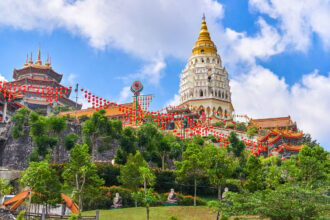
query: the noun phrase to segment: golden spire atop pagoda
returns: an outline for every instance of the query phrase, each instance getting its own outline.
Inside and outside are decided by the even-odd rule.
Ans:
[[[35,64],[40,65],[42,65],[41,56],[40,46],[39,45],[38,55],[37,62],[36,60]]]
[[[194,55],[199,54],[215,54],[217,53],[217,49],[214,43],[211,39],[210,34],[208,30],[207,25],[205,20],[205,16],[203,13],[201,28],[198,39],[195,44],[192,50],[192,52]]]

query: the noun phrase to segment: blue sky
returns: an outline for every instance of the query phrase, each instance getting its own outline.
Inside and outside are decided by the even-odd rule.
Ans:
[[[78,83],[83,87],[107,99],[122,102],[130,101],[129,85],[137,78],[145,85],[144,94],[155,94],[151,109],[159,109],[169,104],[176,104],[178,100],[179,76],[191,52],[192,47],[198,36],[202,14],[205,13],[209,30],[225,65],[230,75],[233,106],[238,114],[247,114],[254,118],[284,116],[291,115],[301,129],[310,134],[326,148],[330,150],[330,75],[330,3],[322,0],[251,0],[247,1],[237,0],[179,0],[134,0],[130,1],[108,0],[93,1],[89,0],[72,1],[58,0],[32,0],[28,1],[10,0],[0,0],[0,73],[6,80],[11,80],[13,69],[23,67],[27,53],[33,52],[34,60],[40,44],[44,62],[48,53],[52,58],[52,66],[58,72],[64,74],[63,84],[70,85]]]

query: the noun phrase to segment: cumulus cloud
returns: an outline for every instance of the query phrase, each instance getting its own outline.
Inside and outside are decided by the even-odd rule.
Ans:
[[[174,97],[167,102],[166,101],[165,107],[168,106],[176,106],[180,104],[180,96],[179,94],[175,94]]]
[[[311,73],[303,75],[302,79],[291,87],[286,83],[284,78],[280,78],[271,71],[260,66],[254,66],[251,71],[236,78],[231,81],[233,104],[238,114],[242,113],[247,114],[251,117],[255,118],[284,116],[291,115],[293,119],[297,121],[298,127],[307,133],[309,133],[326,147],[330,147],[329,133],[330,117],[330,74],[326,76],[320,75],[317,70]]]
[[[132,98],[132,92],[130,90],[130,86],[127,86],[123,87],[123,88],[120,93],[118,100],[119,103],[123,103],[131,101],[132,100],[131,96]]]
[[[216,27],[216,19],[223,17],[223,8],[221,4],[214,0],[169,0],[165,1],[145,0],[136,0],[128,1],[114,0],[110,1],[104,0],[82,0],[78,1],[52,0],[32,0],[28,1],[12,0],[2,0],[0,3],[0,25],[10,26],[18,29],[29,30],[38,30],[50,32],[57,28],[63,28],[75,35],[80,35],[87,39],[91,46],[98,49],[113,48],[118,48],[143,59],[148,60],[160,53],[166,56],[171,56],[185,58],[188,56],[194,41],[190,35],[198,30],[202,13],[206,13],[211,26]]]
[[[322,0],[292,0],[288,1],[282,0],[249,0],[249,3],[252,9],[259,12],[267,15],[277,21],[280,29],[283,34],[283,38],[287,45],[291,45],[296,50],[306,51],[311,44],[312,34],[315,34],[320,37],[326,47],[330,47],[330,22],[329,24],[330,16],[330,2]]]

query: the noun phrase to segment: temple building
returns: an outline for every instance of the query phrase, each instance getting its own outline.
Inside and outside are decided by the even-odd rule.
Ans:
[[[62,79],[63,75],[58,73],[52,68],[50,60],[47,58],[45,64],[42,63],[41,58],[41,53],[39,47],[38,56],[36,62],[32,62],[32,53],[29,62],[27,57],[26,61],[23,67],[19,69],[14,69],[13,73],[13,77],[14,81],[6,83],[13,88],[17,88],[21,93],[23,95],[21,103],[29,108],[33,110],[37,110],[42,113],[49,114],[52,108],[56,106],[67,107],[78,109],[81,109],[82,105],[75,102],[69,99],[71,92],[71,87],[68,88],[60,84]]]
[[[198,109],[199,113],[205,112],[206,117],[217,119],[227,119],[231,118],[232,113],[234,110],[231,100],[231,95],[227,70],[222,64],[221,58],[217,51],[217,47],[211,39],[204,16],[203,15],[201,27],[198,39],[192,49],[192,53],[180,77],[180,106],[188,106],[191,108]]]
[[[251,119],[250,122],[254,125],[258,127],[261,127],[265,129],[275,129],[273,128],[286,129],[297,130],[297,127],[296,122],[294,122],[292,121],[290,116],[285,117],[268,118],[258,119]]]
[[[303,142],[302,144],[304,133],[298,130],[296,122],[293,122],[290,116],[285,117],[270,118],[258,119],[251,119],[250,122],[254,125],[267,131],[266,135],[259,136],[256,141],[263,143],[263,142],[268,144],[268,149],[267,156],[276,155],[282,155],[282,158],[290,157],[289,156],[297,153],[304,147]]]

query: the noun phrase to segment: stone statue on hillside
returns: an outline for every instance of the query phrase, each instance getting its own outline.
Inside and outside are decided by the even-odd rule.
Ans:
[[[112,208],[121,208],[122,206],[122,197],[118,194],[120,193],[116,193],[114,199],[113,200],[113,204]]]
[[[178,201],[178,200],[175,193],[174,189],[172,188],[168,196],[166,203],[171,203],[171,204],[179,202]]]

